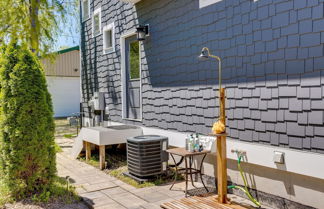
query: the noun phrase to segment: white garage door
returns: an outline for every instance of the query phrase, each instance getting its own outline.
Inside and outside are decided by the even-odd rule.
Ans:
[[[57,117],[64,117],[69,116],[72,114],[80,111],[80,78],[78,77],[54,77],[46,76],[48,87],[48,89],[52,97],[53,106],[54,110],[54,116]]]

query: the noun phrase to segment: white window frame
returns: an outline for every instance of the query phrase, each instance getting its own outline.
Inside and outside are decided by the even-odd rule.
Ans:
[[[115,27],[114,22],[111,23],[103,27],[103,54],[107,54],[115,52]],[[106,43],[105,43],[106,41],[105,32],[111,30],[111,32],[112,46],[108,48],[105,48]]]
[[[93,13],[92,20],[92,37],[97,37],[95,36],[101,35],[102,31],[101,24],[101,7],[97,8]],[[99,33],[95,35],[94,32],[94,19],[96,15],[99,15]]]
[[[91,14],[90,13],[90,0],[81,0],[82,4],[81,9],[82,7],[82,21],[86,21],[86,20],[90,19]],[[88,1],[88,15],[86,18],[84,15],[84,2],[87,1]]]

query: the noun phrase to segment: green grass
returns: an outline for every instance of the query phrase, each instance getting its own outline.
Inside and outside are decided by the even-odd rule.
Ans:
[[[60,119],[55,119],[55,128],[56,126],[55,133],[55,137],[59,137],[72,138],[77,136],[77,127],[75,126],[70,126],[68,120],[64,118],[58,118]]]
[[[75,134],[64,134],[63,137],[71,139],[72,138],[74,138],[78,136]]]
[[[80,161],[85,162],[90,165],[94,167],[99,168],[99,159],[98,155],[92,155],[89,161],[86,162],[85,156],[79,158]]]
[[[9,189],[6,186],[3,179],[3,175],[0,174],[0,209],[4,204],[9,203],[14,201],[14,200],[10,195]]]
[[[159,185],[169,182],[167,181],[166,181],[161,178],[159,178],[153,181],[149,182],[139,183],[133,179],[129,177],[124,175],[123,173],[128,171],[127,166],[123,166],[118,168],[110,171],[108,171],[108,174],[124,182],[137,188],[151,187],[152,186]]]
[[[57,200],[66,204],[70,204],[74,202],[80,201],[80,197],[76,194],[75,187],[73,186],[64,178],[56,176],[52,185],[45,191],[33,194],[31,197],[27,197],[27,199],[31,199],[33,202],[38,203],[45,203]],[[11,203],[15,201],[19,201],[19,199],[14,199],[16,198],[12,197],[9,190],[4,183],[3,178],[0,178],[0,208],[4,206],[3,205],[7,203]]]
[[[49,202],[49,201],[58,199],[62,202],[68,204],[70,204],[76,201],[80,201],[80,197],[76,194],[75,187],[70,184],[67,180],[66,178],[59,177],[55,177],[55,180],[53,184],[49,189],[48,191],[45,191],[41,193],[35,194],[32,198],[33,201],[38,202]]]
[[[164,184],[170,182],[172,182],[174,178],[174,171],[172,171],[172,174],[167,176],[165,175],[158,176],[157,178],[151,181],[140,183],[129,177],[122,174],[128,171],[126,157],[121,157],[125,154],[123,152],[123,154],[116,152],[107,151],[106,154],[106,159],[108,167],[105,171],[108,174],[124,182],[137,188],[141,188],[154,186]],[[94,167],[99,168],[99,157],[98,153],[94,152],[93,152],[90,160],[87,163],[84,156],[79,158],[80,161],[85,162]],[[177,180],[183,180],[183,177],[179,174]]]
[[[62,148],[57,144],[55,143],[54,147],[55,145],[55,152],[58,153],[63,152]]]

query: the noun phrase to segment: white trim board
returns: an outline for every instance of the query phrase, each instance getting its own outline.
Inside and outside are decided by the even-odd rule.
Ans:
[[[211,5],[222,1],[224,0],[199,0],[199,7],[200,9]],[[258,0],[253,0],[253,2],[256,2],[260,0]]]
[[[227,141],[227,154],[228,158],[233,159],[237,159],[237,155],[231,152],[232,149],[236,149],[246,151],[246,157],[249,163],[291,172],[314,177],[324,179],[324,172],[322,167],[324,160],[324,155],[322,154],[308,152],[304,151],[289,149],[288,148],[276,147],[268,145],[263,145],[235,140],[229,139]],[[284,158],[285,164],[277,164],[273,162],[273,156],[275,151],[278,151],[284,153]]]
[[[216,3],[221,1],[223,0],[199,0],[199,8],[203,8]]]
[[[231,150],[238,150],[245,151],[246,155],[245,162],[252,164],[263,166],[286,171],[299,174],[313,177],[317,178],[324,179],[324,173],[323,169],[324,155],[322,154],[296,150],[285,148],[272,146],[240,141],[227,138],[227,157],[233,160],[237,160],[237,156],[236,153],[232,153]],[[165,136],[169,138],[169,145],[179,147],[185,147],[185,138],[187,134],[185,133],[178,132],[146,127],[142,127],[144,135],[148,135],[152,134],[157,135],[161,135]],[[278,164],[278,165],[273,162],[273,157],[274,151],[284,152],[285,158],[285,164]],[[211,149],[212,153],[216,153],[216,148],[215,139],[212,137],[208,137],[211,141]],[[111,122],[111,125],[117,125],[122,123],[115,122]]]

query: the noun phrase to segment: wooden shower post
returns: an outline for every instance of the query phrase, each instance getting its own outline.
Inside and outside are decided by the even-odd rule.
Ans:
[[[221,88],[219,94],[219,100],[220,108],[219,112],[220,110],[219,116],[220,114],[220,119],[224,125],[226,125],[225,110],[225,89],[223,88]]]
[[[227,203],[227,170],[226,149],[226,131],[225,129],[225,133],[217,135],[217,174],[218,194],[218,202],[221,203]],[[224,125],[226,125],[225,120],[225,90],[224,88],[221,88],[219,94],[220,114],[219,112],[220,118],[220,119]]]

